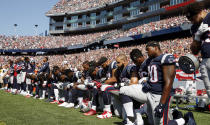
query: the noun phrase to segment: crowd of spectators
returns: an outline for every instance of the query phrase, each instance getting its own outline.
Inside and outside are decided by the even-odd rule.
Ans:
[[[117,32],[120,30],[114,29],[116,30],[105,31],[80,35],[60,36],[1,36],[0,34],[0,47],[6,49],[24,49],[45,48],[56,48],[70,46],[78,44],[87,44],[93,42],[97,40],[100,40],[100,38],[104,38],[104,36],[111,34],[113,34],[106,38],[108,40],[114,39],[126,36],[136,35],[137,34],[141,34],[153,31],[157,31],[163,29],[165,29],[181,25],[182,24],[187,24],[190,22],[183,16],[179,16],[177,17],[173,17],[166,19],[154,22],[153,22],[138,26],[122,32],[123,31]]]
[[[111,49],[104,48],[95,50],[91,50],[87,52],[83,52],[74,54],[66,55],[61,55],[49,56],[48,59],[49,57],[50,66],[52,66],[56,65],[61,66],[65,60],[66,61],[67,61],[69,65],[73,68],[78,67],[76,68],[81,68],[81,65],[84,61],[89,60],[87,61],[95,60],[97,61],[100,57],[104,56],[110,58],[108,59],[114,60],[119,54],[123,53],[127,55],[129,58],[129,54],[132,49],[136,48],[140,49],[145,57],[146,58],[147,58],[147,54],[145,48],[146,45],[144,44],[140,44],[140,45],[128,47],[126,47]],[[163,53],[169,53],[174,54],[174,55],[177,59],[181,56],[185,54],[190,52],[190,45],[192,41],[192,40],[191,36],[190,38],[179,38],[170,40],[162,41],[160,43]],[[7,56],[0,56],[0,60],[1,64],[7,63],[5,62],[9,59],[15,60],[14,59],[17,57]],[[41,63],[43,56],[37,56],[33,57],[30,58],[33,58],[37,63]]]
[[[79,44],[87,44],[101,38],[102,37],[107,34],[113,32],[117,31],[115,30],[110,30],[112,31],[107,31],[94,33],[81,35],[63,36],[8,36],[0,35],[0,48],[9,49],[28,49],[45,48],[54,48],[65,47],[74,45]]]
[[[147,23],[130,29],[123,32],[114,36],[109,38],[110,39],[114,39],[119,38],[125,36],[129,36],[134,35],[147,33],[153,31],[158,31],[164,29],[166,29],[178,26],[185,24],[190,24],[190,23],[186,17],[184,16],[175,16],[177,17],[173,17],[169,18],[154,22]]]
[[[47,14],[62,13],[73,12],[77,11],[86,10],[92,8],[94,8],[107,5],[107,4],[112,3],[120,0],[61,0],[55,5],[54,5],[52,9],[47,12]]]

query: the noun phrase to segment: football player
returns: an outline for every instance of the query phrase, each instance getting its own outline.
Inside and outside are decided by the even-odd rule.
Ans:
[[[205,12],[203,3],[194,3],[196,4],[189,5],[187,9],[187,13],[186,18],[187,16],[188,20],[192,22],[191,32],[193,36],[193,41],[191,45],[191,50],[194,55],[198,55],[201,51],[202,61],[200,65],[200,69],[202,80],[204,81],[205,89],[206,87],[208,97],[210,98],[210,27],[210,13]]]
[[[144,93],[144,95],[140,95],[146,97],[147,104],[148,108],[148,114],[152,114],[154,123],[155,125],[162,124],[167,124],[169,119],[169,116],[168,111],[169,113],[170,99],[171,99],[173,82],[175,77],[175,59],[173,55],[169,54],[163,54],[160,48],[160,47],[159,43],[155,42],[148,42],[146,46],[146,51],[148,52],[148,56],[153,59],[150,63],[148,70],[149,72],[149,79],[147,83],[145,83],[142,89]]]
[[[112,75],[112,77],[105,81],[105,85],[106,84],[110,85],[105,88],[102,87],[103,92],[106,93],[111,93],[114,98],[114,100],[113,105],[115,110],[118,111],[119,115],[122,115],[124,121],[126,121],[126,115],[122,106],[119,95],[120,87],[124,86],[138,83],[138,78],[135,76],[138,76],[134,73],[133,73],[135,70],[135,66],[130,64],[129,63],[127,58],[126,55],[122,54],[120,54],[116,59],[117,65],[117,69],[113,70]],[[103,116],[101,117],[107,117],[108,112],[107,114],[102,114]],[[107,102],[110,103],[112,102]],[[109,103],[108,105],[110,105]]]
[[[143,55],[139,49],[133,49],[130,54],[130,56],[132,60],[136,66],[136,72],[134,73],[138,74],[139,84],[135,84],[133,85],[121,87],[120,91],[121,97],[123,104],[123,106],[127,115],[127,116],[131,122],[135,122],[135,124],[139,125],[143,125],[144,123],[143,118],[142,120],[141,114],[142,113],[143,113],[147,112],[143,110],[142,109],[144,109],[148,106],[145,104],[141,107],[141,113],[139,111],[139,110],[141,103],[135,98],[134,97],[139,94],[139,90],[138,87],[142,85],[139,85],[143,82],[147,81],[148,73],[148,67],[150,63],[151,59],[149,58],[145,60]],[[134,111],[135,113],[137,115],[134,115]],[[136,118],[133,117],[136,116]]]
[[[162,54],[159,43],[155,42],[150,42],[146,44],[146,49],[148,53],[148,55],[151,60],[151,61],[148,66],[148,81],[138,85],[131,90],[136,92],[136,94],[130,93],[130,91],[126,91],[124,90],[122,94],[127,95],[131,97],[139,102],[148,104],[147,105],[147,112],[149,119],[154,123],[151,123],[156,125],[163,124],[168,124],[169,118],[168,111],[169,109],[170,99],[172,92],[171,90],[175,76],[175,60],[172,54]]]

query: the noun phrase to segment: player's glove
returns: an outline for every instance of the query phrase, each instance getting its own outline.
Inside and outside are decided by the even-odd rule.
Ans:
[[[74,83],[71,83],[67,85],[67,88],[70,88],[74,86]]]
[[[142,86],[142,91],[146,93],[150,91],[151,90],[151,86],[146,82],[143,82],[142,84],[143,88]]]
[[[102,84],[100,82],[94,81],[95,83],[95,85],[98,89],[101,88]]]
[[[48,87],[51,88],[52,86],[52,84],[48,84]]]
[[[119,88],[119,87],[118,83],[115,83],[114,86],[115,88]]]
[[[162,118],[163,117],[164,107],[165,109],[165,104],[158,103],[160,104],[158,105],[157,105],[154,111],[155,111],[155,117]]]

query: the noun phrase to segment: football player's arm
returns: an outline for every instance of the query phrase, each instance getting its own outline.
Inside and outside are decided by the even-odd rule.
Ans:
[[[175,65],[163,65],[163,73],[164,85],[163,92],[161,98],[160,103],[165,104],[167,100],[168,96],[169,98],[170,93],[173,83],[175,76]]]
[[[105,81],[105,84],[109,84],[112,85],[117,82],[117,76],[116,69],[112,70],[112,77]]]
[[[200,25],[197,31],[194,36],[193,41],[190,48],[191,48],[192,53],[195,55],[197,55],[201,49],[201,36],[205,33],[209,31],[209,26],[210,22],[209,22],[208,18],[204,20],[203,21]]]
[[[197,55],[198,55],[198,54],[201,49],[201,42],[194,40],[193,41],[191,44],[190,48],[192,52],[192,54]]]
[[[132,75],[130,81],[130,85],[137,84],[138,84],[138,79],[139,81],[138,77],[137,73],[138,74],[137,72],[132,72]]]
[[[44,71],[45,70],[49,68],[49,63],[45,63],[41,69],[40,69],[39,73]]]
[[[42,72],[46,69],[48,65],[44,64],[41,68],[38,73]]]

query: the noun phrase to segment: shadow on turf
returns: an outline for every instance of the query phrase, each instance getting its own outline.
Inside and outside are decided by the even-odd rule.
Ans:
[[[125,125],[121,122],[114,122],[115,125]]]

